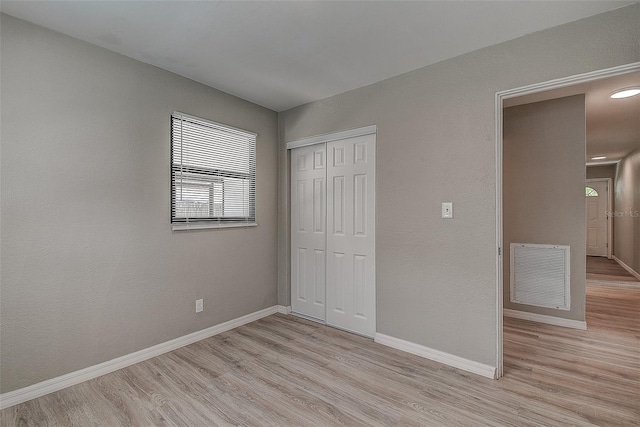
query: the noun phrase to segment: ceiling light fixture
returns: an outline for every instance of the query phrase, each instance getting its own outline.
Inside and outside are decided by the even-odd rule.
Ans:
[[[594,156],[596,157],[592,157],[591,160],[601,160],[606,159],[606,156]]]
[[[625,88],[617,90],[610,95],[611,98],[615,99],[619,99],[631,97],[640,94],[640,87],[627,87],[629,88]]]

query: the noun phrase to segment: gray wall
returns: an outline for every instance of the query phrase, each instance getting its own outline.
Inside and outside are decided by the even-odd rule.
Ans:
[[[586,240],[584,187],[585,183],[585,166],[584,162],[586,142],[585,95],[567,97],[508,108],[503,111],[503,180],[504,308],[585,321],[586,276]],[[571,298],[570,311],[510,303],[510,243],[523,243],[565,245],[570,246]]]
[[[281,114],[279,186],[279,302],[289,302],[289,270],[287,266],[289,253],[288,212],[288,163],[285,142],[314,135],[373,124],[378,126],[377,151],[377,331],[486,364],[496,365],[496,277],[495,102],[495,92],[623,64],[640,61],[640,4],[632,6],[537,33],[461,56],[368,86],[296,108]],[[455,220],[443,220],[439,217],[442,201],[454,201]]]
[[[618,165],[616,177],[614,196],[615,200],[614,233],[614,255],[635,271],[640,273],[640,148],[624,158]]]
[[[612,179],[612,183],[615,178],[616,170],[616,164],[608,164],[610,165],[594,166],[586,166],[586,179],[608,178]]]
[[[162,70],[2,14],[1,28],[2,153],[1,174],[1,249],[2,253],[1,314],[1,392],[6,392],[124,355],[277,304],[277,113]],[[170,231],[170,113],[176,110],[257,132],[257,218],[258,228],[177,232]],[[195,298],[204,298],[205,312],[195,315]]]

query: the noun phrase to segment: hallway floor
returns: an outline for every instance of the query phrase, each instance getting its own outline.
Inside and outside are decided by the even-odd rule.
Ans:
[[[631,274],[617,263],[615,260],[604,257],[587,256],[586,266],[587,276],[587,280],[604,280],[623,281],[638,282],[638,279]]]

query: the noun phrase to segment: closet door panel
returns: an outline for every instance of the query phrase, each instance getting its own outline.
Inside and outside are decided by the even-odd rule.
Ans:
[[[293,312],[321,320],[326,320],[326,217],[327,213],[326,198],[326,144],[312,145],[291,150],[291,284],[292,296],[291,303]]]
[[[327,224],[327,324],[371,337],[375,334],[375,139],[375,135],[367,135],[327,143],[327,205],[328,209]]]

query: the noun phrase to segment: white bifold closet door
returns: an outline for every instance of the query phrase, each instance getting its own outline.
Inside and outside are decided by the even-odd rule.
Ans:
[[[326,321],[326,310],[325,306],[326,288],[326,144],[319,144],[293,149],[291,155],[291,274],[292,312]]]
[[[375,335],[375,133],[296,149],[292,150],[291,197],[292,271],[292,312],[323,320],[330,325],[371,337]]]

